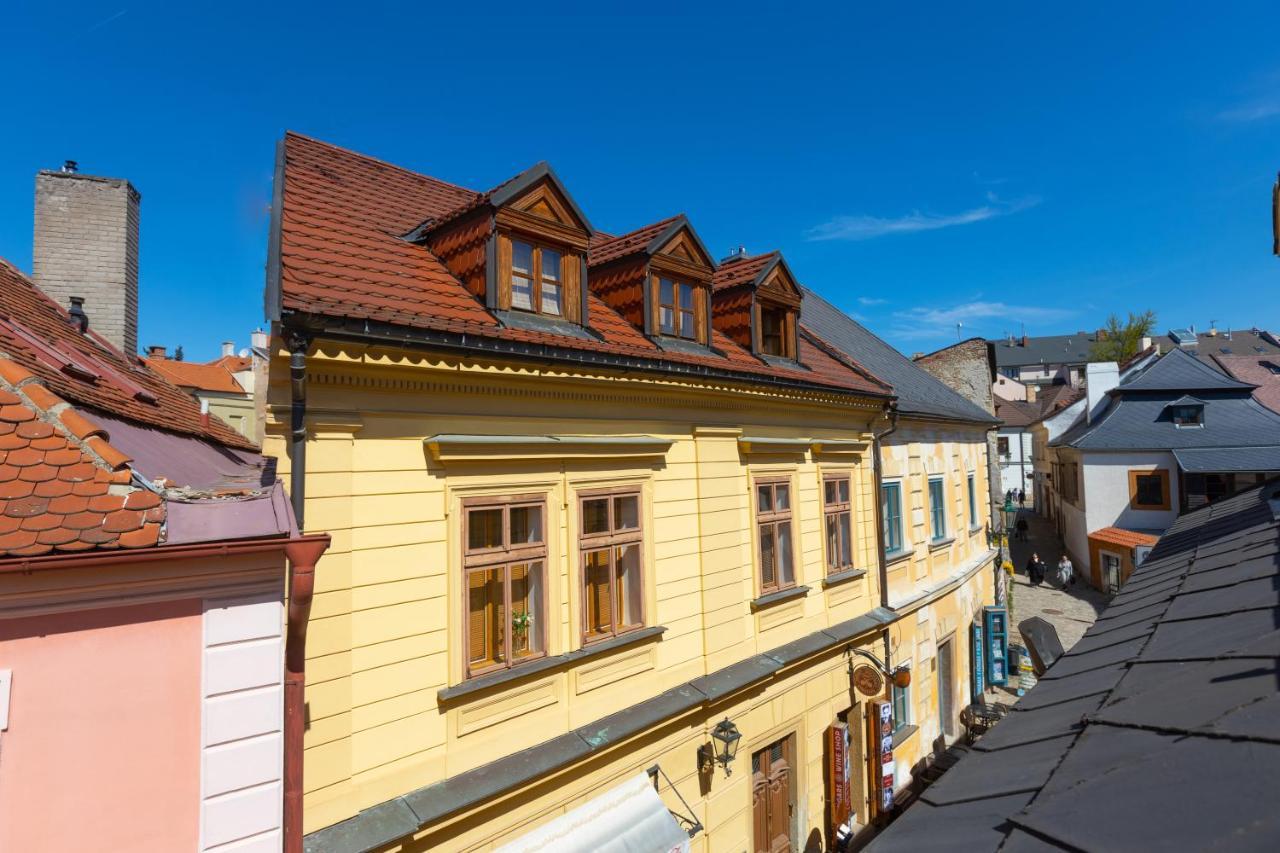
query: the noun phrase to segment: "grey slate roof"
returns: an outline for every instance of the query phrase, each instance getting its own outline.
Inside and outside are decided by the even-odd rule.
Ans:
[[[803,287],[801,325],[864,367],[876,377],[890,384],[898,397],[898,409],[903,413],[945,418],[992,425],[997,422],[995,417],[950,388],[813,291]]]
[[[1280,849],[1280,810],[1275,807],[1274,792],[1280,789],[1280,684],[1275,676],[1280,640],[1280,479],[1184,515],[1172,526],[1080,642],[1054,664],[1005,719],[869,845],[872,851],[962,850],[967,851]]]
[[[1210,335],[1206,333],[1197,333],[1196,338],[1197,343],[1193,346],[1180,348],[1200,358],[1208,358],[1215,355],[1246,355],[1251,356],[1280,354],[1280,346],[1275,345],[1273,336],[1261,330],[1238,330]],[[1158,344],[1164,353],[1179,348],[1179,344],[1169,335],[1152,337],[1153,343]]]
[[[1280,445],[1267,447],[1231,448],[1202,448],[1173,450],[1174,455],[1182,469],[1187,472],[1280,472]]]
[[[1014,338],[1012,346],[1007,338],[990,340],[994,347],[997,367],[1017,367],[1044,364],[1086,364],[1094,339],[1094,333],[1082,332],[1072,335],[1027,337],[1027,346],[1022,345],[1020,338]]]
[[[1266,448],[1280,446],[1280,415],[1261,405],[1250,395],[1254,386],[1233,379],[1216,371],[1181,351],[1173,351],[1162,356],[1142,372],[1130,375],[1111,393],[1107,408],[1091,425],[1083,419],[1051,444],[1058,446],[1070,446],[1085,450],[1173,450],[1199,448],[1229,451],[1240,448]],[[1195,391],[1197,401],[1204,404],[1203,426],[1198,427],[1177,427],[1168,408],[1184,398],[1189,391]],[[1233,467],[1222,470],[1245,470]]]

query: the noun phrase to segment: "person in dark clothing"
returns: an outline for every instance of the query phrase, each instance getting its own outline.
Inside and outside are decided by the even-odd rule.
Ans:
[[[1033,552],[1026,563],[1026,570],[1028,575],[1029,581],[1032,586],[1038,586],[1044,581],[1047,568],[1044,562],[1039,558],[1038,553]]]
[[[1025,492],[1023,489],[1019,489],[1017,495],[1017,499],[1020,507],[1025,507]]]
[[[1028,523],[1026,519],[1022,517],[1019,517],[1016,522],[1015,527],[1016,533],[1015,538],[1019,541],[1027,541],[1028,537]]]

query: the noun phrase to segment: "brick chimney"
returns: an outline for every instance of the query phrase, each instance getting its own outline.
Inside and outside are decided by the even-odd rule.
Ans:
[[[71,297],[80,297],[91,328],[129,355],[137,354],[139,213],[141,196],[128,181],[80,174],[70,160],[60,171],[42,170],[36,175],[33,260],[33,279],[40,288],[63,308],[69,307]]]

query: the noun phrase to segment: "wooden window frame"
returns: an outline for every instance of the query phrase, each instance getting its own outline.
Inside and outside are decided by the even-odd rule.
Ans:
[[[643,491],[638,485],[588,490],[578,493],[579,526],[578,536],[581,606],[580,632],[583,647],[642,629],[647,623],[644,534],[645,530]],[[589,632],[589,620],[587,590],[587,552],[605,549],[609,551],[609,591],[611,606],[611,629],[609,633],[593,634]],[[639,622],[621,627],[618,623],[615,554],[615,547],[631,544],[637,545],[640,593]],[[585,502],[606,498],[609,530],[604,533],[585,533]],[[637,504],[637,529],[620,531],[616,530],[614,498],[635,496]]]
[[[756,304],[757,349],[759,353],[773,357],[794,360],[798,360],[795,321],[795,308],[782,303],[769,300],[760,300]],[[780,337],[781,353],[771,353],[766,351],[765,344],[764,318],[767,313],[775,313],[780,316],[781,324]]]
[[[826,557],[826,570],[828,575],[845,571],[853,567],[855,560],[855,545],[856,538],[854,531],[852,504],[854,491],[851,472],[825,474],[822,479],[823,523],[824,543],[828,549]],[[849,520],[848,529],[849,541],[846,546],[851,560],[846,564],[836,565],[832,560],[838,558],[841,543],[837,542],[835,556],[830,551],[830,524],[832,519],[841,515],[847,515]],[[845,482],[849,493],[847,501],[827,502],[827,484]],[[842,531],[838,523],[834,529]]]
[[[1158,468],[1154,469],[1132,469],[1128,471],[1130,502],[1130,507],[1135,510],[1150,511],[1167,511],[1171,509],[1171,497],[1170,474],[1168,469]],[[1139,493],[1138,484],[1139,477],[1157,476],[1161,481],[1161,502],[1157,504],[1144,504],[1139,502],[1138,497]]]
[[[473,497],[462,500],[462,558],[463,578],[462,611],[464,677],[468,678],[515,667],[547,656],[550,631],[546,621],[549,607],[547,554],[548,522],[546,493]],[[544,649],[514,661],[511,651],[513,631],[505,630],[502,638],[504,659],[487,666],[474,666],[471,655],[470,620],[470,575],[476,571],[504,571],[503,590],[503,607],[506,614],[511,614],[511,567],[516,564],[540,561],[542,568],[542,601],[540,611],[533,618],[542,620]],[[471,549],[470,544],[470,524],[472,511],[501,508],[503,545],[489,548]],[[537,506],[541,513],[542,541],[513,548],[509,542],[511,508]]]
[[[935,475],[926,477],[926,484],[929,501],[930,519],[930,542],[935,543],[942,542],[947,540],[949,532],[947,524],[947,511],[946,481],[944,476]],[[938,484],[940,493],[940,497],[935,501],[933,485]]]
[[[651,274],[653,317],[653,328],[658,336],[688,341],[708,345],[706,321],[708,298],[708,289],[706,285],[697,283],[675,274],[658,271]],[[680,302],[681,288],[688,288],[693,300],[692,317],[693,335],[685,335]],[[669,332],[663,330],[662,321],[662,311],[664,307],[671,307],[673,314],[673,331]],[[669,305],[662,300],[662,283],[665,279],[673,285],[673,303]]]
[[[757,577],[760,596],[792,588],[797,585],[795,552],[797,531],[794,519],[794,506],[795,492],[789,476],[755,478],[752,487],[752,498],[755,505],[754,521],[756,534],[756,549]],[[775,545],[775,574],[773,583],[766,586],[763,573],[763,530],[771,527]],[[778,526],[783,523],[790,523],[791,579],[786,583],[781,582],[782,553],[778,537]],[[771,505],[776,507],[776,486],[787,487],[788,505],[786,511],[772,510],[762,513],[759,500],[759,490],[763,487],[770,487]]]
[[[890,688],[890,702],[893,712],[893,730],[894,734],[911,725],[914,715],[912,692],[912,683],[903,688],[891,683]],[[897,698],[900,694],[903,698],[903,704],[904,714],[899,715]],[[907,660],[899,666],[911,669],[912,665],[911,661]]]
[[[577,264],[579,259],[575,251],[571,248],[520,233],[503,232],[499,235],[506,243],[499,285],[501,292],[500,303],[509,310],[572,322],[576,313],[571,307],[571,301],[579,298],[579,294],[570,291],[566,269],[570,264]],[[530,273],[532,280],[531,304],[535,307],[528,309],[514,305],[514,247],[517,242],[530,246],[532,250],[532,269]],[[542,261],[544,251],[556,252],[560,257],[560,268],[557,272],[557,282],[560,288],[560,313],[553,313],[543,310],[542,291],[544,280]]]

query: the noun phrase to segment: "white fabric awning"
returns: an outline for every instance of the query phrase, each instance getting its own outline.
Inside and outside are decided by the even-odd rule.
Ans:
[[[658,795],[648,774],[642,773],[498,849],[498,853],[637,853],[689,853],[689,837],[676,821]]]

